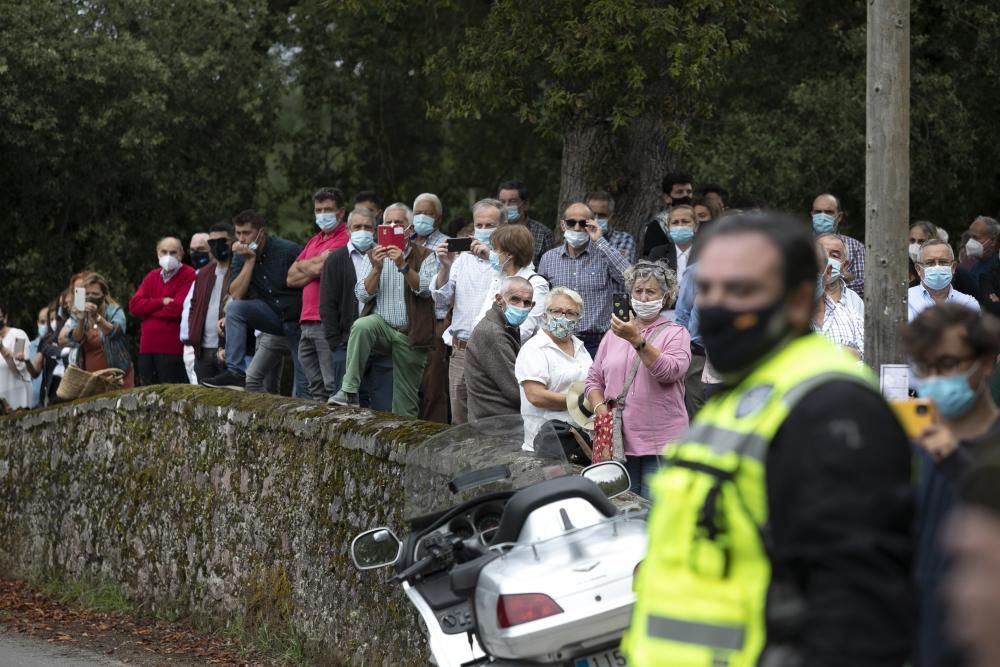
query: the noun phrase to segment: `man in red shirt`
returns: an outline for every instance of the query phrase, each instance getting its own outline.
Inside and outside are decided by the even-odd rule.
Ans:
[[[331,351],[325,337],[320,315],[320,278],[325,260],[332,252],[346,246],[350,236],[345,224],[345,200],[342,191],[336,188],[322,188],[313,195],[315,221],[319,230],[308,242],[289,269],[286,280],[288,287],[302,288],[301,333],[298,351],[300,363],[307,380],[309,397],[319,401],[326,401],[338,389]]]
[[[181,241],[173,237],[165,237],[157,243],[159,267],[148,273],[129,302],[129,311],[142,320],[138,362],[137,366],[140,385],[164,383],[188,383],[188,379],[183,359],[183,347],[180,337],[180,327],[183,303],[196,274],[192,267],[181,263],[184,254]]]

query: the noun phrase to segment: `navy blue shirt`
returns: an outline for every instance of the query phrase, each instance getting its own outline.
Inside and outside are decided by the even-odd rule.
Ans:
[[[302,251],[303,246],[288,240],[269,235],[256,260],[247,294],[244,299],[258,299],[264,302],[274,310],[283,321],[298,321],[302,305],[301,289],[289,287],[286,282],[288,270]],[[238,276],[245,262],[243,255],[234,253],[231,263],[231,276],[234,281]]]

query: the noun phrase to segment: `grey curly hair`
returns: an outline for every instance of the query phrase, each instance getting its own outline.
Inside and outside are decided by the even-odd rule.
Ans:
[[[666,303],[673,303],[677,296],[679,286],[675,271],[662,262],[646,260],[640,260],[624,272],[626,292],[631,293],[636,282],[644,281],[651,278],[655,279],[657,283],[664,292],[666,297]]]

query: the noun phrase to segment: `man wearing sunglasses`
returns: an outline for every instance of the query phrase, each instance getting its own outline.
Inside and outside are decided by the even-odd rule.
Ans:
[[[624,288],[624,272],[629,266],[628,261],[605,239],[592,211],[585,203],[574,203],[567,208],[560,224],[563,235],[563,244],[546,252],[539,263],[538,273],[547,279],[552,287],[566,287],[581,295],[584,302],[584,314],[578,324],[575,334],[584,344],[592,358],[596,355],[601,340],[610,325],[613,293]]]
[[[908,290],[908,321],[913,321],[922,311],[935,305],[955,303],[979,312],[981,306],[974,297],[954,290],[952,283],[957,265],[951,245],[937,239],[930,239],[920,246],[919,259],[914,266],[922,282]]]

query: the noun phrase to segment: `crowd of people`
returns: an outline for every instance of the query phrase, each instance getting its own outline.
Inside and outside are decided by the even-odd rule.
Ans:
[[[909,444],[886,405],[851,378],[865,357],[865,250],[861,241],[841,233],[845,215],[836,196],[822,192],[813,201],[807,222],[786,218],[771,223],[759,204],[727,211],[725,189],[711,184],[697,189],[686,174],[669,174],[662,179],[661,210],[638,238],[616,225],[613,195],[597,190],[562,210],[556,233],[532,217],[527,186],[512,180],[472,206],[472,220],[446,220],[440,198],[431,192],[382,208],[373,192],[359,192],[350,207],[342,190],[323,187],[312,196],[316,232],[304,246],[270,233],[264,215],[249,209],[192,237],[186,252],[180,239],[164,237],[155,246],[157,263],[123,306],[98,271],[81,271],[72,276],[65,291],[39,311],[35,337],[13,326],[0,305],[0,396],[14,409],[51,405],[67,367],[122,370],[125,385],[194,382],[210,387],[277,393],[285,357],[291,359],[292,395],[340,406],[362,406],[454,425],[507,413],[588,432],[588,420],[615,414],[634,492],[649,498],[668,443],[702,432],[691,424],[711,396],[725,396],[704,419],[719,421],[710,434],[739,433],[740,419],[786,380],[777,377],[734,403],[735,418],[719,413],[751,365],[801,335],[801,359],[836,348],[848,351],[851,364],[838,362],[839,392],[821,392],[797,403],[801,431],[808,434],[820,415],[854,414],[856,431],[814,433],[806,441],[831,442],[822,459],[807,464],[795,453],[792,432],[773,423],[766,438],[789,475],[770,489],[776,554],[824,540],[826,536],[782,534],[788,526],[838,520],[829,503],[840,503],[852,530],[869,531],[867,545],[898,565],[905,556]],[[943,228],[917,220],[899,245],[908,247],[911,280],[905,341],[912,363],[912,387],[936,402],[942,421],[914,438],[921,457],[917,557],[923,607],[942,611],[940,582],[949,565],[938,536],[945,516],[959,501],[958,477],[972,468],[970,442],[1000,430],[990,384],[995,381],[1000,338],[993,316],[1000,313],[1000,222],[982,215],[972,220],[955,250]],[[942,613],[922,615],[921,650],[927,664],[955,664]],[[856,476],[831,481],[828,466],[846,471],[853,451],[863,447],[860,433],[885,443]],[[899,569],[880,560],[869,570],[861,557],[852,576],[895,576]],[[125,312],[141,321],[137,359],[131,359]],[[845,613],[876,627],[884,620],[836,603],[828,613]],[[906,603],[904,591],[871,598],[887,610]],[[805,502],[798,490],[803,483],[828,492],[828,498]],[[965,549],[975,549],[958,528],[953,539]],[[764,266],[774,247],[785,265]],[[805,372],[805,364],[784,369],[788,377]],[[981,483],[969,497],[990,496]],[[899,627],[882,630],[897,639]]]

